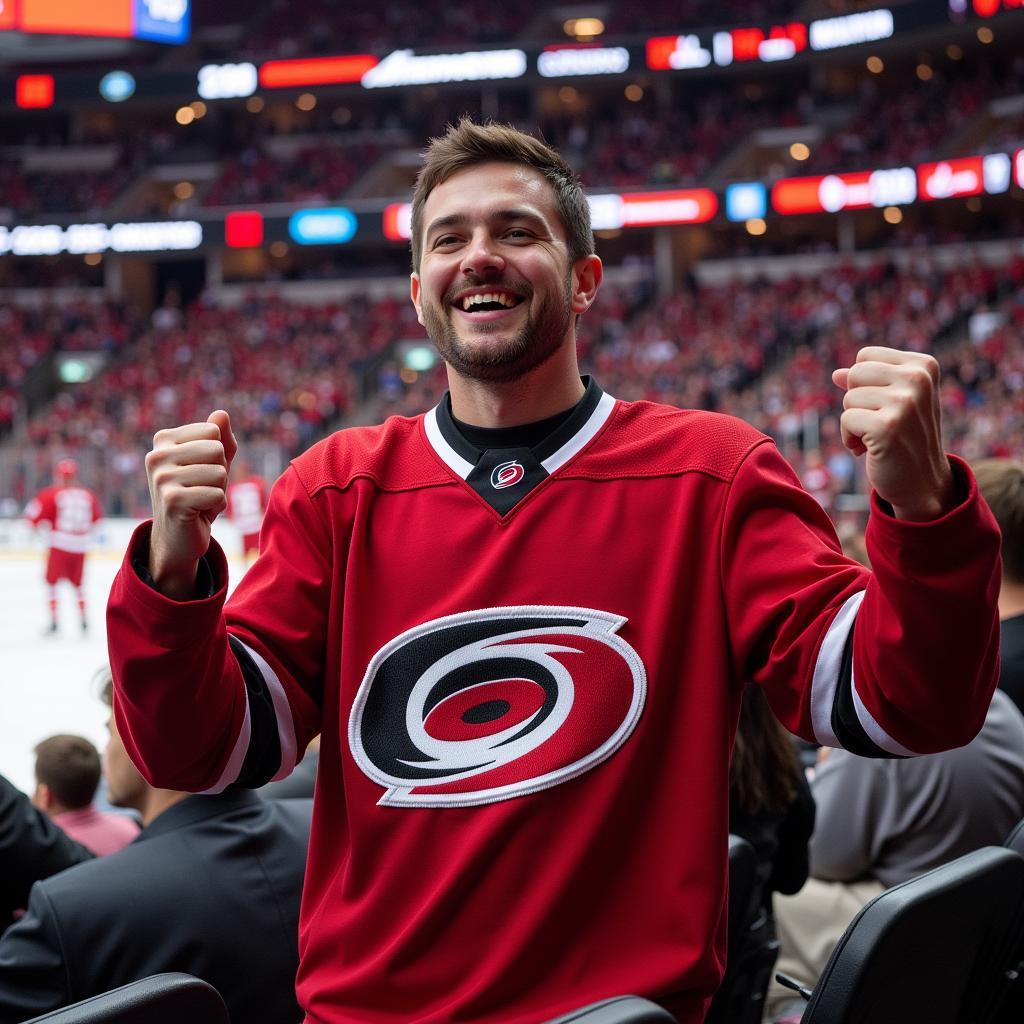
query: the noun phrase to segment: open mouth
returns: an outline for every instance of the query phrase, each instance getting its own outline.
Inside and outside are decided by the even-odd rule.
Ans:
[[[524,300],[521,296],[508,291],[493,290],[463,295],[453,303],[454,309],[471,316],[477,316],[483,314],[500,314],[519,306]]]

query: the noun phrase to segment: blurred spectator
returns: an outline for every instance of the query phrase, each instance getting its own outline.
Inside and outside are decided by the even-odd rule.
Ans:
[[[999,685],[1014,701],[1024,714],[1024,464],[1010,459],[988,459],[976,463],[973,467],[981,493],[993,512],[1002,532],[1002,551],[1003,573],[999,599],[1001,626],[1000,656],[1001,666]]]
[[[863,904],[883,891],[984,845],[999,845],[1024,814],[1024,718],[1007,695],[997,689],[981,732],[966,746],[938,754],[894,760],[869,759],[844,750],[823,748],[812,786],[818,818],[810,846],[811,877],[799,894],[775,898],[775,913],[781,947],[777,969],[812,987],[838,940]],[[792,993],[773,985],[769,1002],[769,1012],[776,1013],[792,1001]]]
[[[291,1022],[301,1017],[293,989],[298,960],[298,917],[311,811],[310,801],[266,801],[243,789],[195,796],[149,787],[129,759],[111,716],[105,766],[110,802],[139,812],[144,828],[135,842],[117,853],[75,867],[33,885],[25,916],[0,937],[0,1022],[13,1024],[147,976],[166,971],[186,971],[210,983],[223,995],[233,1021]]]
[[[98,856],[110,854],[131,843],[139,832],[137,824],[128,816],[99,811],[93,804],[101,775],[100,755],[90,741],[80,736],[61,734],[47,738],[34,747],[36,788],[32,799],[35,806],[44,812],[73,839],[81,843]]]

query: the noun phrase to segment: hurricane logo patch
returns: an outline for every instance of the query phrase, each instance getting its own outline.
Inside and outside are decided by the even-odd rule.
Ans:
[[[378,804],[405,806],[471,806],[499,801],[542,790],[576,777],[604,761],[626,741],[639,719],[646,696],[646,672],[637,652],[616,634],[626,619],[610,613],[573,607],[523,606],[465,612],[427,622],[396,637],[373,655],[353,704],[348,729],[350,748],[362,772],[386,789]]]
[[[504,489],[516,485],[524,478],[525,470],[519,462],[514,460],[502,463],[496,466],[491,474],[490,481],[492,487],[497,490]]]

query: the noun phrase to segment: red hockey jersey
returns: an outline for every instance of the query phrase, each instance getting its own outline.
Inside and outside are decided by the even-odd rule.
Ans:
[[[297,459],[273,488],[259,557],[224,608],[226,565],[219,548],[208,553],[217,591],[211,598],[175,604],[141,581],[130,560],[144,560],[148,526],[140,529],[112,591],[108,620],[119,727],[135,760],[156,785],[191,791],[288,774],[312,735],[322,732],[312,837],[301,919],[298,995],[311,1023],[324,1024],[432,1024],[460,1021],[536,1024],[599,998],[630,992],[657,999],[684,1024],[699,1022],[723,972],[729,758],[743,684],[761,684],[782,722],[805,737],[875,755],[908,755],[966,743],[981,726],[996,679],[999,535],[966,467],[956,467],[966,499],[944,518],[928,524],[899,522],[876,506],[868,535],[875,575],[842,556],[827,518],[767,438],[736,419],[642,403],[617,403],[591,383],[580,407],[537,448],[478,452],[455,430],[446,401],[426,415],[335,434]]]
[[[51,527],[48,543],[52,549],[78,554],[87,551],[94,524],[103,517],[98,498],[87,488],[75,484],[67,486],[53,486],[45,488],[32,499],[25,510],[25,516],[34,526],[46,521]]]
[[[266,505],[266,488],[262,477],[250,475],[242,479],[230,482],[227,488],[227,504],[226,514],[243,536],[258,534],[260,530]]]

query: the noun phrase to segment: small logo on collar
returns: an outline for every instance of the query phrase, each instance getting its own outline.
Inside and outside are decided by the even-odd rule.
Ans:
[[[512,460],[497,465],[493,470],[490,477],[491,486],[496,490],[501,490],[516,485],[524,478],[525,472],[523,467],[518,461]]]

